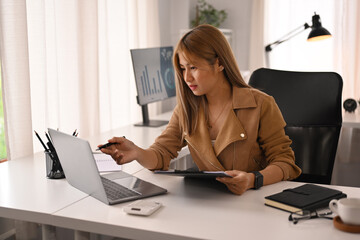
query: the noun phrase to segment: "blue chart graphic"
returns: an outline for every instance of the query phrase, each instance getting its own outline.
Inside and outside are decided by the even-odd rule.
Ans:
[[[172,63],[173,47],[162,47],[160,48],[136,49],[131,51],[138,95],[138,103],[142,105],[153,102],[162,100],[176,95],[175,88],[175,77]]]
[[[143,74],[141,77],[141,84],[143,92],[143,96],[146,96],[159,93],[162,93],[162,85],[161,81],[160,74],[159,70],[157,70],[157,79],[153,78],[152,77],[153,87],[151,87],[147,66],[146,64],[143,73]]]

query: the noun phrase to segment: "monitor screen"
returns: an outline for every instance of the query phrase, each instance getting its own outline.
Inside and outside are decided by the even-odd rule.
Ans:
[[[154,102],[163,100],[172,97],[176,95],[175,84],[175,77],[172,63],[173,47],[161,47],[157,48],[133,49],[131,51],[134,73],[138,97],[137,95],[138,104],[143,105]]]
[[[150,121],[148,111],[147,104],[154,102],[161,101],[176,95],[175,80],[174,70],[172,65],[173,47],[168,47],[149,48],[141,49],[134,49],[130,50],[132,59],[134,72],[137,91],[137,101],[140,106],[141,104],[143,119],[142,123],[134,124],[137,126],[144,126],[157,127],[166,124],[168,121],[160,121],[154,120]]]

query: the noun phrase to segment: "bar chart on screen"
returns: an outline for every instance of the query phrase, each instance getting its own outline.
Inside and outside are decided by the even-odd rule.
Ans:
[[[159,48],[137,49],[131,50],[133,62],[136,85],[138,92],[138,103],[141,105],[165,99],[170,97],[175,96],[175,77],[172,62],[173,47],[161,47]]]
[[[141,84],[143,95],[144,96],[150,96],[156,94],[162,94],[163,92],[163,87],[161,81],[160,74],[159,70],[156,70],[156,80],[154,76],[150,81],[149,77],[149,73],[148,70],[147,65],[145,65],[142,76],[141,77]]]

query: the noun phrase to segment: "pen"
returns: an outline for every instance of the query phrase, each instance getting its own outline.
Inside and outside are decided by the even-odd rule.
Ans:
[[[48,134],[45,131],[45,134],[49,142],[47,144],[49,148],[50,152],[49,152],[55,165],[54,164],[55,169],[59,169],[57,170],[63,171],[62,167],[59,160],[58,155],[57,156],[56,150]]]
[[[76,136],[77,132],[76,134],[77,130],[78,129],[75,129],[72,135],[75,136]]]
[[[45,131],[45,135],[49,142],[52,143],[51,139],[50,138],[46,132]]]
[[[97,149],[95,150],[98,151],[103,148],[106,148],[112,145],[116,144],[118,143],[113,142],[115,143],[107,143],[101,146]]]
[[[46,137],[48,141],[47,145],[49,148],[49,153],[50,153],[54,161],[56,160],[54,160],[57,156],[56,157],[56,152],[51,140],[48,134],[45,132]]]
[[[53,162],[53,169],[51,170],[55,171],[60,170],[58,171],[63,171],[62,166],[61,166],[59,158],[56,152],[56,150],[51,142],[46,143],[48,144],[50,151],[49,153],[51,158],[52,158]]]
[[[44,148],[46,152],[49,152],[49,150],[44,143],[36,131],[34,130],[35,133],[37,137],[41,143]]]
[[[98,151],[103,148],[106,148],[112,145],[117,144],[116,142],[112,143],[107,143],[101,146],[97,149],[95,150]],[[124,135],[123,138],[126,138]]]

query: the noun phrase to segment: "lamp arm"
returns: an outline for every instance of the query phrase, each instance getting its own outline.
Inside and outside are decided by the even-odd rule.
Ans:
[[[282,37],[278,40],[274,42],[269,44],[265,47],[265,51],[268,52],[270,52],[273,48],[282,43],[289,40],[290,39],[294,37],[305,30],[310,27],[307,23],[306,23],[291,31]]]

